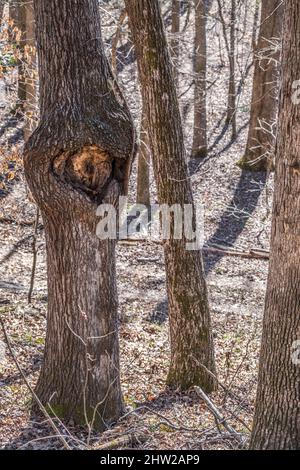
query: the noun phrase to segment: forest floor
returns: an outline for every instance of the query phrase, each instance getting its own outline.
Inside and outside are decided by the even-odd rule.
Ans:
[[[89,445],[94,448],[121,436],[136,435],[137,440],[124,446],[147,449],[222,449],[239,448],[242,442],[217,424],[208,407],[193,389],[183,392],[166,389],[165,382],[169,360],[168,318],[163,254],[160,246],[149,241],[132,244],[119,244],[117,251],[117,264],[120,322],[121,375],[124,398],[128,413],[115,426],[101,434],[92,433]],[[247,135],[247,119],[250,99],[251,73],[247,77],[240,95],[237,116],[239,133],[237,139],[232,143],[230,130],[224,127],[223,111],[226,107],[226,94],[228,74],[217,54],[211,54],[209,65],[209,80],[216,81],[208,94],[209,105],[210,153],[204,161],[191,164],[191,177],[196,203],[204,203],[206,243],[238,249],[260,248],[268,250],[273,182],[273,176],[243,171],[236,164],[243,152]],[[46,323],[47,295],[44,234],[41,220],[38,229],[38,256],[32,305],[27,302],[32,262],[32,240],[36,210],[34,204],[28,200],[21,163],[14,156],[13,144],[22,145],[20,130],[23,122],[7,114],[7,109],[1,108],[0,140],[3,147],[0,159],[8,155],[15,174],[11,181],[9,168],[1,181],[0,200],[0,312],[15,355],[30,384],[36,383],[43,354]],[[244,444],[248,441],[253,416],[262,320],[268,261],[208,253],[204,254],[215,343],[219,388],[210,398],[234,429],[242,435]],[[61,449],[62,444],[46,422],[34,421],[30,416],[31,395],[10,354],[0,332],[0,448],[15,449]],[[69,425],[67,430],[57,423],[72,448],[85,448],[88,438],[86,429]],[[188,150],[190,145],[192,122],[192,89],[181,98]],[[120,82],[126,88],[136,73],[134,63],[129,63],[121,72]],[[185,67],[181,72],[181,86],[184,91],[190,85],[188,72]],[[138,100],[127,90],[130,105],[137,117]],[[137,170],[134,166],[131,184],[131,196],[133,201]],[[186,53],[187,61],[191,56],[191,44],[188,40],[182,47]],[[242,45],[241,56],[245,59],[247,48]],[[155,199],[155,185],[151,184],[153,202]]]

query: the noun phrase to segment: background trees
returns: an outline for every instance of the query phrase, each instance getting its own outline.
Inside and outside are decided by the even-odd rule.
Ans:
[[[299,102],[292,97],[295,82],[299,80],[300,70],[299,42],[300,38],[300,4],[287,0],[285,4],[284,34],[283,38],[281,90],[276,151],[276,174],[271,242],[271,255],[265,307],[263,332],[261,348],[259,378],[253,431],[251,441],[251,449],[299,449],[300,444],[299,413],[299,360],[296,347],[299,343],[300,321],[299,313],[300,297],[299,279],[300,275],[299,213],[300,205],[299,195],[300,185],[299,177],[300,159],[300,138],[299,131],[300,113]]]
[[[283,9],[283,5],[281,1],[266,0],[261,3],[261,15],[259,33],[257,42],[254,53],[254,73],[248,137],[245,153],[239,164],[249,170],[265,170],[273,165],[274,146],[276,127],[276,116],[278,109],[278,86],[279,56],[280,52],[279,43],[281,35]]]
[[[207,138],[206,115],[206,64],[207,60],[206,55],[206,19],[207,3],[203,0],[194,0],[195,14],[195,30],[194,71],[195,75],[194,96],[194,125],[192,149],[192,157],[205,157],[207,154]]]
[[[100,241],[96,235],[96,208],[101,201],[116,202],[118,195],[124,193],[133,151],[134,133],[129,111],[111,72],[103,48],[97,0],[75,3],[71,0],[35,0],[36,31],[39,59],[40,93],[40,123],[26,145],[24,162],[27,181],[43,216],[47,246],[48,284],[48,316],[45,355],[36,390],[43,404],[48,405],[61,417],[81,422],[87,421],[100,428],[104,428],[105,422],[117,419],[122,411],[119,371],[116,282],[115,273],[115,240]]]

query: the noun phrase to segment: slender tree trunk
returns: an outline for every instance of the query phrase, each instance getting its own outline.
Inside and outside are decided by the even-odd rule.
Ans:
[[[193,204],[193,198],[187,168],[182,126],[171,63],[158,0],[140,0],[135,2],[125,0],[137,55],[138,67],[143,99],[146,110],[148,129],[159,203],[169,205],[178,204],[182,207],[186,204]],[[215,388],[215,381],[205,368],[214,373],[215,369],[213,343],[206,285],[200,250],[187,251],[185,236],[180,240],[174,239],[174,224],[173,224],[170,238],[164,244],[169,310],[171,349],[171,362],[167,381],[169,385],[184,389],[198,383],[207,393]]]
[[[26,32],[26,3],[22,0],[10,0],[9,7],[9,17],[11,22],[11,26],[10,41],[15,45],[18,58],[17,60],[18,64],[17,100],[17,109],[23,110],[26,99],[25,71],[24,62],[24,50],[26,35],[25,30]]]
[[[4,9],[6,1],[7,0],[0,0],[0,26],[2,23],[3,19]]]
[[[114,37],[112,41],[111,54],[111,62],[112,70],[116,77],[118,75],[117,60],[117,49],[122,33],[122,28],[124,23],[126,19],[127,13],[125,8],[121,11],[117,27]]]
[[[235,72],[235,38],[236,16],[236,0],[231,0],[230,21],[230,31],[229,54],[229,79],[228,102],[228,107],[227,112],[226,123],[232,125],[232,138],[235,139],[237,130],[236,129],[236,95]]]
[[[300,199],[300,106],[298,97],[294,98],[295,83],[299,84],[300,70],[300,3],[293,0],[285,0],[284,33],[283,37],[282,78],[276,151],[275,183],[271,243],[270,264],[266,298],[258,384],[253,430],[251,440],[251,449],[272,449],[279,450],[300,449],[300,365],[299,361],[300,337],[300,263],[300,233],[299,229]]]
[[[48,273],[48,307],[45,355],[36,390],[44,406],[50,402],[55,413],[66,419],[72,418],[77,422],[94,421],[94,425],[101,429],[105,422],[117,419],[122,411],[122,402],[119,375],[119,359],[115,262],[115,240],[99,240],[96,235],[96,207],[102,202],[116,202],[119,193],[124,193],[130,168],[134,138],[133,124],[126,104],[114,79],[104,53],[97,0],[34,0],[40,83],[40,123],[26,144],[24,159],[25,174],[32,193],[41,210],[45,227]]]
[[[253,56],[253,60],[255,60],[255,55],[257,48],[257,36],[258,24],[260,9],[260,4],[257,2],[256,1],[254,15],[253,19],[252,36],[252,42]]]
[[[274,144],[276,131],[275,127],[278,108],[278,75],[279,47],[276,47],[276,40],[278,41],[281,35],[283,9],[281,0],[264,0],[261,5],[261,21],[259,35],[255,52],[253,85],[250,116],[250,121],[246,149],[243,158],[239,161],[239,165],[244,168],[255,171],[267,170],[273,166]]]
[[[142,204],[148,207],[150,206],[150,183],[149,179],[150,173],[150,147],[147,128],[147,124],[145,112],[145,107],[143,106],[142,114],[141,118],[140,135],[140,141],[138,159],[137,189],[137,204]]]
[[[35,20],[34,15],[33,2],[27,2],[25,5],[25,20],[26,26],[25,31],[25,53],[24,55],[25,69],[24,73],[25,77],[25,95],[26,100],[24,109],[25,113],[24,140],[27,141],[30,135],[36,126],[37,116],[37,99],[36,94],[37,84],[36,61],[35,28]]]
[[[207,60],[206,39],[206,9],[205,0],[194,0],[195,8],[195,25],[194,70],[195,79],[194,100],[194,125],[192,151],[192,157],[202,158],[207,156],[207,136],[206,113],[206,64]]]
[[[176,85],[178,85],[178,70],[180,50],[180,41],[179,37],[180,31],[180,20],[181,0],[172,0],[172,20],[171,31],[172,37],[170,45],[171,47],[171,54],[173,62],[173,68]]]

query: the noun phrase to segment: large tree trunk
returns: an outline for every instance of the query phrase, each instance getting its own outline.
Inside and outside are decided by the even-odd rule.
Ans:
[[[300,135],[299,131],[300,121],[300,113],[299,100],[293,100],[293,91],[300,76],[300,4],[292,0],[286,0],[283,41],[282,78],[276,152],[276,166],[270,262],[265,308],[258,386],[254,423],[251,441],[251,449],[300,449],[300,400],[299,396],[300,384],[299,353],[300,325],[300,233],[299,229],[300,199]]]
[[[253,85],[249,128],[246,149],[243,157],[239,162],[239,166],[250,170],[257,171],[266,170],[272,167],[274,154],[275,128],[278,106],[278,73],[279,47],[276,46],[276,40],[278,41],[281,35],[283,9],[281,0],[264,0],[261,4],[261,21],[259,35],[255,52]]]
[[[47,246],[48,281],[48,307],[45,355],[36,391],[44,405],[50,403],[55,413],[66,419],[72,418],[78,422],[93,421],[95,426],[102,428],[105,422],[117,419],[122,411],[122,404],[119,375],[119,360],[115,263],[115,240],[99,240],[96,235],[96,207],[103,201],[115,201],[120,193],[126,192],[126,179],[130,169],[134,137],[133,126],[127,106],[113,77],[104,53],[97,0],[34,0],[40,83],[40,123],[26,145],[24,159],[26,177],[33,195],[42,212]]]
[[[159,203],[171,206],[177,202],[182,208],[184,204],[192,204],[193,200],[186,162],[186,157],[180,113],[172,67],[158,1],[154,0],[140,0],[135,2],[125,0],[137,55],[138,67],[143,99],[146,110],[148,129]],[[200,251],[187,251],[185,238],[178,240],[174,239],[174,226],[173,224],[171,236],[164,244],[169,312],[171,347],[171,362],[167,381],[169,385],[185,388],[198,384],[209,392],[215,388],[215,380],[205,367],[214,373],[215,369],[213,343],[206,285]]]
[[[194,55],[194,72],[195,78],[194,101],[194,125],[192,151],[192,157],[202,158],[207,156],[207,137],[206,114],[206,64],[207,60],[206,41],[206,4],[205,0],[194,0],[195,8],[195,32]]]

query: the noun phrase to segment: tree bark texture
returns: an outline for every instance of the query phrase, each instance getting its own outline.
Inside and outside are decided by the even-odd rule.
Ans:
[[[261,4],[261,20],[259,34],[254,55],[254,73],[248,136],[245,153],[239,164],[241,167],[256,171],[266,170],[272,168],[274,161],[274,151],[276,128],[276,121],[278,109],[278,82],[279,66],[278,66],[280,55],[279,48],[276,44],[279,40],[281,36],[283,8],[281,0],[264,0]]]
[[[265,308],[260,360],[258,387],[251,444],[251,449],[300,449],[300,366],[299,362],[300,316],[300,178],[300,100],[294,101],[295,81],[299,81],[300,73],[300,3],[292,0],[286,0],[283,42],[282,73],[276,153],[275,183],[271,242],[270,263]],[[298,354],[295,348],[294,341],[298,341]]]
[[[143,100],[146,110],[148,129],[159,203],[171,206],[176,203],[182,206],[194,202],[187,168],[182,126],[171,60],[167,45],[159,4],[157,0],[142,0],[136,1],[126,0],[126,6],[136,51]],[[205,370],[205,366],[215,374],[214,352],[206,284],[203,272],[203,265],[200,251],[186,251],[186,239],[178,240],[173,238],[171,233],[170,239],[164,242],[170,329],[171,351],[171,360],[167,383],[172,386],[186,388],[199,383],[208,393],[215,388],[215,379]]]
[[[134,145],[134,129],[128,108],[113,76],[104,53],[97,0],[34,0],[40,84],[40,123],[25,146],[24,162],[26,177],[33,195],[41,210],[45,227],[48,274],[48,307],[45,355],[36,391],[44,405],[50,404],[55,413],[66,419],[72,418],[78,422],[88,422],[101,429],[108,422],[118,418],[123,409],[120,386],[115,261],[115,240],[99,240],[96,235],[96,207],[102,202],[116,203],[118,195],[126,192]]]

